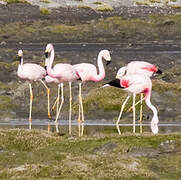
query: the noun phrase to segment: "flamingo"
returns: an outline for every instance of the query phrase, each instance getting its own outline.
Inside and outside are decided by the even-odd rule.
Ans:
[[[69,82],[70,95],[69,102],[69,133],[71,136],[71,108],[72,100],[71,87],[71,83],[76,80],[80,78],[79,77],[76,72],[73,66],[69,64],[60,64],[60,63],[55,65],[52,70],[52,65],[54,60],[54,56],[55,54],[53,45],[49,43],[50,44],[47,44],[45,52],[45,55],[47,59],[47,71],[48,75],[52,78],[56,78],[60,84],[61,88],[61,103],[55,120],[56,132],[59,133],[58,124],[58,119],[62,106],[64,102],[63,89],[63,82]]]
[[[160,74],[163,72],[154,65],[150,63],[143,61],[133,61],[129,63],[125,66],[120,68],[117,73],[116,78],[119,78],[119,80],[122,76],[130,74],[143,74],[148,76],[149,77],[153,76],[155,74]]]
[[[101,50],[98,55],[97,63],[98,65],[98,69],[99,73],[98,74],[97,69],[95,65],[87,63],[82,63],[73,65],[81,81],[79,84],[79,114],[78,118],[79,128],[79,136],[83,136],[84,124],[84,115],[83,111],[82,94],[82,82],[89,81],[97,82],[103,80],[105,76],[105,71],[102,59],[104,58],[107,62],[107,66],[111,61],[111,59],[110,52],[107,50]],[[80,133],[80,122],[81,124],[80,117],[80,112],[81,110],[82,122],[82,129]]]
[[[136,94],[143,93],[144,93],[145,97],[145,102],[147,106],[151,109],[153,113],[153,117],[151,121],[151,129],[153,133],[153,134],[157,134],[159,129],[158,128],[158,122],[159,122],[157,110],[152,104],[150,100],[151,97],[152,85],[151,79],[147,76],[142,74],[129,74],[131,75],[126,75],[121,79],[115,79],[105,84],[103,87],[110,86],[119,87],[117,88],[122,88],[127,91],[133,93],[133,123],[135,128],[135,98]],[[123,103],[119,117],[116,123],[116,126],[119,134],[121,134],[119,127],[119,123],[124,107],[130,96],[129,95]]]
[[[30,102],[29,119],[29,129],[31,129],[32,123],[32,115],[31,117],[32,111],[33,94],[31,82],[34,81],[40,81],[44,86],[47,90],[48,98],[48,117],[50,118],[49,103],[49,97],[50,91],[49,89],[43,81],[42,78],[44,78],[46,74],[46,70],[44,68],[39,65],[33,63],[29,63],[23,64],[23,51],[21,50],[19,50],[18,53],[20,63],[19,64],[17,72],[18,77],[24,80],[26,80],[30,81],[29,85],[30,95]]]
[[[151,77],[155,75],[156,74],[160,74],[163,72],[154,65],[150,63],[143,61],[133,61],[129,63],[125,66],[120,68],[117,73],[116,78],[119,79],[123,78],[123,76],[131,74],[143,74],[149,77]],[[139,101],[134,105],[136,106],[137,104],[141,102],[140,111],[140,133],[142,133],[142,105],[143,97],[143,93],[141,93],[140,101]],[[135,128],[133,126],[133,132],[135,132]],[[129,110],[133,108],[131,106],[131,108]]]

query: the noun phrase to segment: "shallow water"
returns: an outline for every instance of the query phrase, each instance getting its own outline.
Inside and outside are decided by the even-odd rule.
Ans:
[[[101,49],[109,49],[111,53],[112,63],[106,69],[106,73],[105,82],[115,77],[115,75],[118,69],[119,68],[124,65],[131,61],[147,61],[157,65],[164,73],[173,67],[181,67],[181,42],[165,41],[167,42],[160,42],[138,43],[131,44],[131,43],[87,43],[54,43],[55,51],[55,62],[57,59],[57,57],[67,63],[75,64],[77,63],[86,62],[91,63],[96,65],[96,61],[98,53]],[[173,101],[173,102],[166,103],[168,98],[170,99],[173,98],[173,94],[171,92],[170,94],[166,92],[161,95],[159,95],[153,91],[152,97],[152,101],[159,109],[159,116],[161,120],[165,119],[164,123],[160,122],[159,126],[161,131],[174,132],[181,130],[181,124],[176,123],[181,121],[175,116],[179,117],[180,112],[180,108],[179,104],[181,99],[176,97],[178,102]],[[45,43],[8,43],[4,45],[1,45],[0,48],[4,48],[17,50],[21,48],[28,51],[28,52],[32,58],[33,54],[44,57]],[[85,122],[85,126],[100,126],[113,127],[115,126],[113,122],[108,120],[107,119],[111,119],[117,116],[118,112],[112,112],[100,114],[95,112],[93,117],[86,114],[87,119],[106,119],[106,120],[90,120]],[[16,109],[16,119],[9,121],[6,123],[0,123],[0,126],[23,126],[27,127],[29,122],[25,119],[18,120],[22,117],[27,117],[28,110],[28,104],[27,106],[26,113],[24,107],[19,113]],[[45,128],[43,127],[47,125],[48,120],[41,119],[43,120],[33,120],[33,126]],[[89,92],[91,88],[93,89],[95,85],[91,84],[85,83],[84,88],[84,93]],[[165,78],[164,81],[175,82],[179,82],[179,79],[177,80],[175,75],[168,78]],[[78,92],[77,86],[75,86],[73,82],[73,90],[75,97]],[[149,121],[142,125],[150,131]],[[39,114],[32,114],[33,119],[40,119]],[[60,125],[67,126],[67,121],[60,120]],[[126,127],[130,127],[133,125],[131,124],[121,124],[121,126]],[[76,126],[77,122],[72,120],[72,125]],[[25,58],[26,63],[28,58]],[[53,124],[52,120],[51,122],[52,126]],[[169,123],[174,121],[175,123]],[[65,118],[68,116],[64,116]]]
[[[88,128],[90,132],[91,128],[92,129],[96,130],[98,132],[101,128],[101,132],[104,128],[109,128],[110,126],[110,130],[114,128],[114,126],[116,131],[116,125],[112,121],[104,120],[86,120],[84,124],[85,125],[85,129]],[[181,123],[170,123],[160,122],[159,125],[159,134],[166,133],[174,133],[180,131],[181,131]],[[6,122],[0,122],[0,127],[17,128],[23,128],[28,129],[28,120],[24,119],[20,119],[22,120],[13,120]],[[32,121],[32,128],[38,129],[42,129],[46,130],[47,128],[48,123],[50,123],[51,127],[54,127],[54,121],[50,121],[47,119],[40,119],[42,120],[37,119]],[[123,128],[124,128],[124,132],[132,132],[132,124],[130,123],[120,123],[120,129]],[[68,120],[59,120],[58,123],[59,123],[59,127],[62,128],[62,127],[68,130]],[[148,122],[146,122],[142,124],[144,130],[142,131],[147,132],[151,132],[150,129],[150,123]],[[78,126],[78,124],[76,120],[72,120],[72,125],[73,127]],[[138,133],[140,124],[136,123],[136,128]]]

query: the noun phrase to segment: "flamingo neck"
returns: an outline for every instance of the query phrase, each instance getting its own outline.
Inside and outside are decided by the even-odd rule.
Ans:
[[[56,78],[57,77],[55,73],[52,68],[52,66],[54,59],[55,53],[53,48],[50,53],[50,57],[49,57],[47,61],[46,59],[47,65],[47,71],[48,75],[54,78]]]
[[[20,56],[19,59],[19,66],[22,66],[23,64],[23,56]]]
[[[151,88],[147,89],[146,89],[144,93],[145,95],[145,101],[147,106],[151,109],[153,113],[153,117],[151,123],[157,124],[159,120],[158,119],[158,113],[156,108],[154,107],[156,106],[153,106],[150,100],[151,98]]]
[[[97,76],[92,79],[96,82],[103,80],[105,76],[105,71],[104,66],[102,61],[102,57],[103,57],[102,53],[99,53],[97,62],[98,66],[99,75],[98,73]]]
[[[21,55],[19,58],[19,64],[17,72],[18,76],[21,76],[21,74],[23,70],[23,57]]]

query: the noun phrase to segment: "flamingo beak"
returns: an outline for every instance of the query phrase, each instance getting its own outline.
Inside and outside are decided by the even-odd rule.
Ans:
[[[49,51],[45,50],[45,54],[44,52],[46,58],[48,58],[48,52]]]
[[[106,66],[108,66],[111,62],[112,61],[107,61]]]

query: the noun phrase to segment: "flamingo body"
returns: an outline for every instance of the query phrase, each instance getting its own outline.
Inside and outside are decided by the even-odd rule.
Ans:
[[[104,86],[106,86],[108,85],[116,87],[122,88],[125,90],[134,94],[143,93],[145,94],[145,101],[147,105],[153,112],[153,117],[151,123],[151,128],[153,133],[156,134],[158,133],[158,124],[157,126],[159,119],[158,121],[157,109],[152,105],[150,101],[152,88],[152,84],[151,80],[148,76],[141,74],[129,74],[131,75],[126,75],[124,76],[120,79],[116,79],[109,82]]]
[[[82,82],[88,81],[92,81],[97,82],[103,80],[105,77],[105,73],[104,66],[102,61],[103,57],[107,62],[110,62],[111,59],[110,54],[108,50],[101,50],[98,55],[97,63],[98,65],[98,70],[97,69],[95,65],[88,63],[83,63],[77,64],[73,66],[77,72],[78,75]],[[98,71],[99,71],[99,74],[98,72]]]
[[[44,76],[45,78],[46,73],[45,69],[39,65],[31,63],[27,63],[25,64],[19,65],[17,73],[18,77],[20,77],[20,78],[25,80],[36,81],[42,79]]]
[[[160,70],[154,65],[150,63],[143,61],[133,61],[127,64],[127,65],[123,67],[118,70],[117,75],[116,77],[120,79],[122,76],[130,74],[143,74],[149,77],[153,76],[156,72],[157,73],[161,74],[162,73],[161,70]]]

